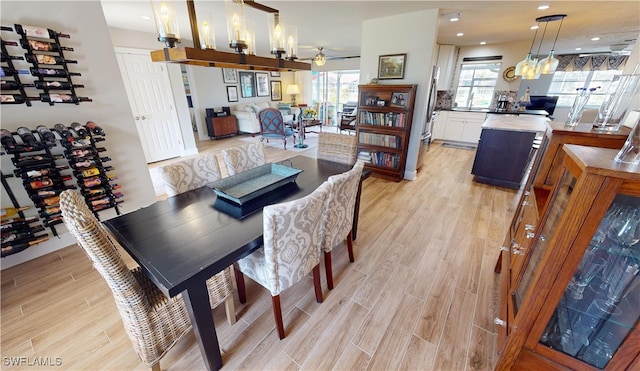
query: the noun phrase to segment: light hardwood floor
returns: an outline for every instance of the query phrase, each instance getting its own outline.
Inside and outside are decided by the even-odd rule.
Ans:
[[[516,202],[517,192],[473,182],[470,172],[475,151],[442,147],[437,142],[430,147],[427,164],[421,169],[417,180],[396,183],[372,177],[364,182],[358,236],[355,245],[356,262],[350,265],[345,247],[333,250],[335,289],[328,291],[323,278],[324,303],[315,303],[311,277],[281,294],[286,338],[278,341],[268,291],[247,279],[247,303],[242,305],[236,300],[238,322],[231,327],[225,319],[224,305],[213,311],[223,353],[224,369],[279,369],[470,370],[492,370],[496,359],[496,335],[493,320],[496,314],[498,277],[493,268]],[[61,367],[32,367],[36,369],[112,370],[144,369],[129,343],[109,290],[80,249],[74,245],[45,256],[2,271],[1,335],[2,369],[33,369],[23,362],[52,362],[61,361]],[[195,370],[205,368],[191,332],[160,361],[162,369]],[[213,151],[243,143],[237,137],[218,141],[199,143],[200,151]],[[302,153],[282,150],[267,146],[267,156],[274,161]],[[28,357],[16,366],[10,366],[6,357]],[[315,148],[310,148],[305,155],[315,156]]]

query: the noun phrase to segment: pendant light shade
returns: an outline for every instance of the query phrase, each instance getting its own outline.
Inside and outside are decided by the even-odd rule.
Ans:
[[[515,67],[515,72],[514,70],[515,75],[524,75],[528,73],[535,65],[535,64],[531,57],[531,53],[528,53],[524,60],[520,61]]]
[[[547,57],[539,61],[538,58],[532,58],[532,48],[533,48],[539,27],[537,29],[532,42],[530,50],[525,59],[519,62],[516,66],[514,73],[523,77],[521,78],[526,80],[537,79],[543,74],[551,74],[555,72],[560,61],[554,56],[554,50],[562,23],[561,21],[552,48]],[[562,20],[568,15],[565,14],[560,14],[535,18],[539,26],[540,22],[545,22],[545,31],[542,35],[538,49],[538,54],[541,48],[548,23],[553,21]]]
[[[560,24],[558,28],[554,42],[552,48],[549,53],[549,55],[538,63],[538,67],[541,74],[553,74],[556,70],[559,64],[559,60],[554,56],[554,51],[555,47],[561,27],[562,27],[563,21],[566,16],[564,13],[560,15],[555,15],[543,17],[544,21],[548,22],[552,21],[561,20]]]
[[[323,48],[321,47],[319,47],[319,52],[314,58],[314,62],[315,62],[317,66],[324,66],[326,62],[326,56],[323,52]]]

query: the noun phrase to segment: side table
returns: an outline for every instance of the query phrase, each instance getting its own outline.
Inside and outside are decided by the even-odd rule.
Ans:
[[[237,134],[237,120],[235,116],[231,115],[230,116],[212,117],[206,117],[206,124],[209,137],[213,139],[218,139],[224,137],[232,136]]]

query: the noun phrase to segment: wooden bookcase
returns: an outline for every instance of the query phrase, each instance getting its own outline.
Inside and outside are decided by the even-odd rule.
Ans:
[[[397,181],[401,180],[404,176],[404,172],[413,116],[413,110],[417,85],[360,85],[356,127],[358,158],[366,161],[365,167],[371,169],[374,175]]]

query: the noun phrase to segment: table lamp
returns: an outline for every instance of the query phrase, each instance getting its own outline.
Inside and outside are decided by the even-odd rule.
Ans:
[[[296,106],[296,94],[300,94],[300,90],[297,84],[292,84],[287,86],[287,94],[291,95],[291,100],[292,106]]]

